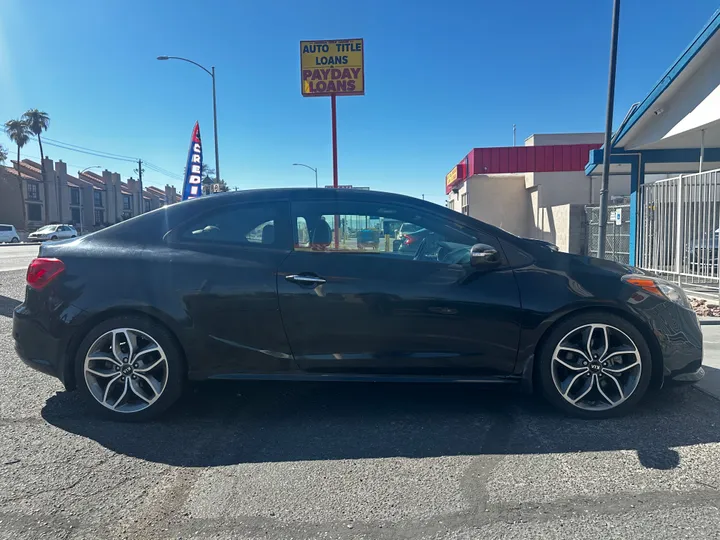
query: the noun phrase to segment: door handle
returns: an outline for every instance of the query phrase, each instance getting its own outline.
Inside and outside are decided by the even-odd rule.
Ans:
[[[286,280],[300,285],[310,285],[315,286],[320,285],[326,283],[325,279],[316,276],[306,275],[297,275],[293,274],[285,277]]]

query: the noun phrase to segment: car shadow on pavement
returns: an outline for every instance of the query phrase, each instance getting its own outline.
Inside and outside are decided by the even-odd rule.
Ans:
[[[44,419],[55,427],[94,440],[114,452],[154,462],[187,467],[209,467],[256,462],[404,457],[412,458],[491,454],[534,454],[636,450],[641,463],[647,468],[672,469],[681,461],[675,447],[720,441],[720,402],[692,388],[670,389],[649,396],[635,412],[623,418],[595,421],[572,419],[555,412],[540,400],[509,388],[490,389],[474,385],[280,383],[274,382],[221,383],[215,382],[194,385],[180,404],[160,420],[146,424],[110,422],[90,415],[76,393],[60,392],[49,399],[41,412]]]
[[[21,304],[22,302],[13,298],[7,297],[0,294],[0,316],[12,318],[14,308]]]

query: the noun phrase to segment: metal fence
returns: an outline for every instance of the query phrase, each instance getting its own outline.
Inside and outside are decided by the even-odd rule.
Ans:
[[[718,230],[720,226],[720,169],[701,173],[680,176],[641,186],[640,192],[638,242],[638,267],[660,274],[683,285],[716,292],[720,281],[718,275]]]
[[[630,205],[623,204],[608,207],[606,234],[605,258],[611,260],[625,264],[629,263],[630,216]],[[586,206],[587,228],[587,243],[588,255],[598,257],[600,214],[600,208],[596,206]]]

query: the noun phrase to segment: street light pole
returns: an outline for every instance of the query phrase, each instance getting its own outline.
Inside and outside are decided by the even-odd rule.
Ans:
[[[315,172],[315,187],[318,188],[318,169],[305,164],[299,163],[294,163],[291,165],[296,166],[301,166],[309,169]]]
[[[171,59],[184,61],[192,64],[200,68],[211,76],[212,80],[213,115],[214,133],[215,160],[216,182],[221,179],[219,163],[219,151],[217,119],[216,92],[216,83],[215,68],[213,65],[210,70],[209,70],[200,64],[189,59],[181,57],[163,55],[156,58],[159,60],[169,60]]]
[[[613,0],[613,14],[611,32],[611,44],[608,87],[607,99],[606,120],[604,139],[603,170],[602,175],[602,184],[600,192],[600,205],[598,258],[604,258],[606,249],[606,242],[608,214],[609,171],[611,164],[611,141],[615,86],[619,20],[620,0]]]

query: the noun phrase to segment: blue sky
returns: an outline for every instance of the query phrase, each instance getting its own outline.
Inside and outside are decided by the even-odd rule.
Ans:
[[[199,119],[205,144],[205,162],[213,164],[211,78],[189,63],[156,61],[160,54],[184,56],[217,70],[221,176],[238,188],[311,185],[315,180],[311,171],[290,165],[300,161],[318,167],[321,186],[332,182],[330,98],[304,98],[300,95],[299,40],[361,37],[365,39],[366,96],[338,98],[339,182],[444,201],[444,174],[473,147],[512,145],[512,123],[517,124],[518,145],[532,133],[602,131],[604,123],[612,0],[479,0],[435,1],[367,0],[363,2],[272,0],[214,1],[158,0],[4,0],[0,22],[0,118],[3,122],[35,107],[47,111],[52,117],[48,138],[113,153],[138,157],[182,174],[193,124]],[[717,8],[717,0],[624,0],[621,13],[616,103],[616,126],[632,103],[642,99]],[[131,176],[133,165],[48,147],[48,156],[68,162],[72,172],[95,164]],[[151,184],[179,183],[147,170],[146,181]],[[26,157],[39,156],[36,143],[24,148]],[[0,141],[15,155],[5,135]]]

